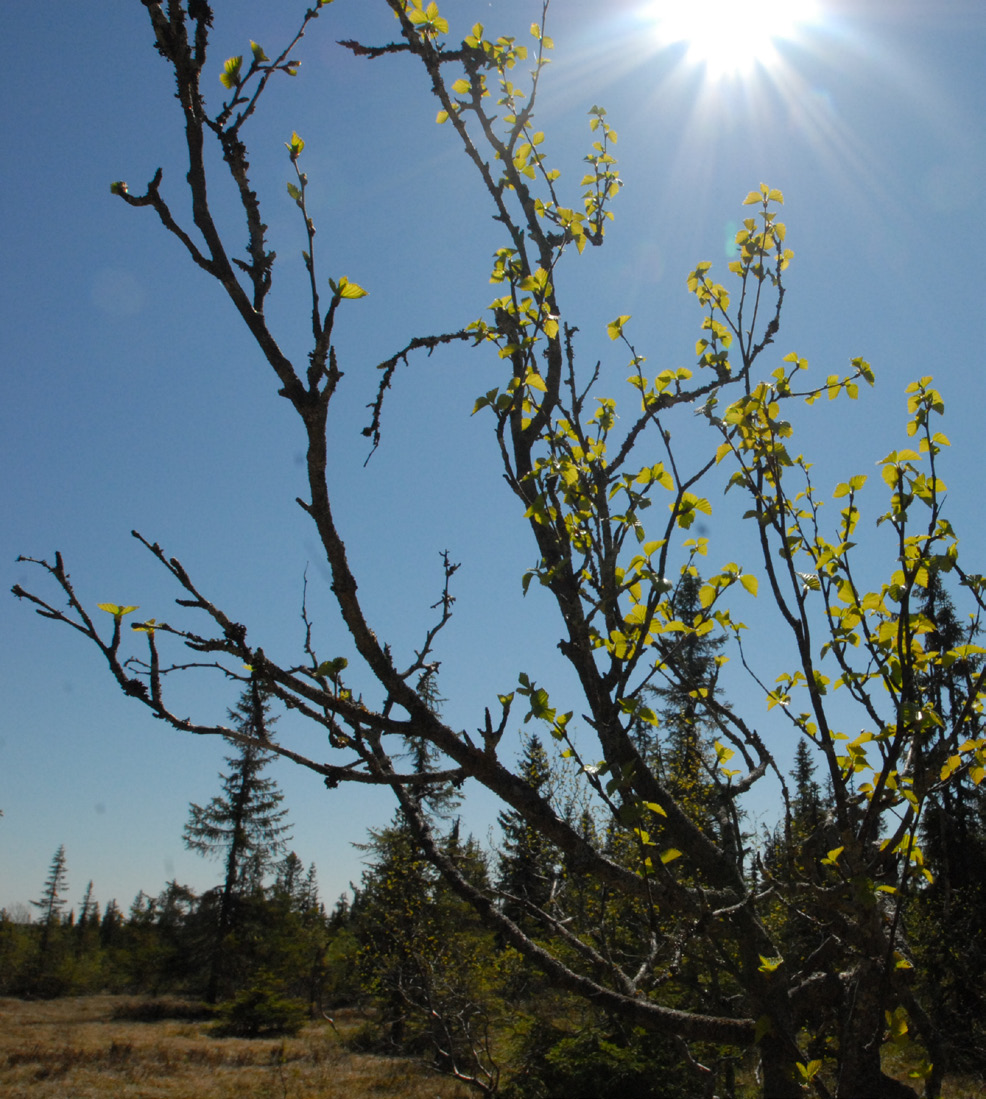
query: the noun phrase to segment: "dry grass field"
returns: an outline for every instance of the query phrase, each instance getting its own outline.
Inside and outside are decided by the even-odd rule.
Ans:
[[[364,1016],[346,1011],[335,1017],[336,1030],[327,1023],[310,1024],[295,1038],[240,1039],[216,1037],[209,1021],[165,1017],[146,1022],[133,1021],[133,1005],[148,1003],[117,996],[93,996],[37,1002],[0,998],[0,1095],[5,1099],[297,1099],[463,1099],[476,1093],[412,1060],[349,1052],[344,1041],[364,1023]],[[966,1077],[947,1079],[942,1099],[986,1099],[986,1082]]]
[[[6,1099],[284,1099],[377,1099],[388,1095],[405,1099],[466,1099],[469,1089],[432,1072],[416,1061],[350,1053],[341,1040],[363,1020],[353,1015],[336,1017],[337,1034],[328,1023],[308,1025],[296,1038],[251,1040],[215,1037],[207,1021],[160,1020],[142,1023],[118,1017],[127,999],[110,995],[29,1002],[0,998],[0,1094]]]

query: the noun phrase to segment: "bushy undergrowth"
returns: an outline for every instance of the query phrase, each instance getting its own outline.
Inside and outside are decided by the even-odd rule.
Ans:
[[[277,1035],[296,1035],[308,1021],[308,1008],[300,1001],[283,996],[270,974],[261,974],[254,982],[217,1010],[218,1021],[216,1031],[220,1035],[250,1038]]]
[[[578,1096],[587,1099],[694,1099],[698,1083],[668,1039],[636,1028],[627,1030],[612,1022],[591,1024],[578,1031],[537,1021],[522,1039],[523,1068],[503,1091],[504,1099],[554,1099],[559,1096]]]

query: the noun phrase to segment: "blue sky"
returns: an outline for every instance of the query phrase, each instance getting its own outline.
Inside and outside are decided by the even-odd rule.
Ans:
[[[574,190],[588,144],[587,111],[597,102],[608,110],[625,185],[605,247],[570,263],[558,280],[587,363],[601,357],[603,387],[621,393],[626,355],[604,337],[608,320],[632,313],[631,338],[654,370],[690,364],[700,317],[685,291],[685,275],[702,258],[722,263],[746,193],[763,181],[782,190],[793,260],[777,357],[796,349],[822,378],[861,354],[874,365],[879,383],[856,403],[814,406],[800,445],[816,460],[816,482],[826,490],[904,444],[905,384],[932,373],[949,407],[944,429],[954,444],[941,469],[968,568],[985,572],[980,452],[985,389],[978,331],[983,321],[986,15],[977,0],[817,0],[817,19],[779,47],[780,64],[712,82],[681,45],[664,45],[637,0],[554,0],[548,19],[556,56],[543,83],[540,116],[550,157]],[[304,491],[300,430],[225,299],[146,212],[111,197],[109,182],[124,178],[137,193],[161,164],[166,194],[183,217],[181,127],[167,68],[154,52],[145,10],[137,0],[99,0],[81,20],[55,19],[42,5],[8,5],[0,21],[5,272],[0,429],[3,583],[43,588],[42,576],[14,558],[63,552],[82,599],[137,604],[148,617],[173,618],[175,590],[129,533],[134,527],[179,558],[208,594],[284,661],[301,652],[301,585],[306,568],[320,654],[352,655],[333,610],[313,534],[294,498]],[[535,552],[498,472],[489,423],[468,414],[477,395],[497,383],[497,358],[460,349],[417,359],[398,373],[385,413],[383,445],[366,468],[364,426],[379,363],[416,335],[453,330],[478,316],[491,298],[489,256],[503,242],[452,131],[438,125],[425,77],[406,58],[354,59],[336,40],[390,41],[397,27],[382,0],[335,0],[300,44],[301,74],[276,82],[251,131],[253,176],[281,263],[269,312],[285,351],[301,358],[307,349],[301,225],[284,185],[291,172],[283,142],[299,131],[324,277],[346,275],[371,293],[348,305],[337,344],[346,377],[333,424],[333,488],[370,619],[378,633],[408,654],[426,629],[441,583],[440,550],[458,560],[456,615],[439,651],[448,720],[470,730],[523,669],[548,686],[563,709],[579,709],[556,653],[553,611],[537,591],[522,600],[519,581]],[[225,745],[171,732],[117,692],[94,649],[10,598],[0,620],[0,907],[37,898],[53,851],[64,842],[74,903],[92,878],[99,902],[158,891],[170,877],[204,890],[218,871],[181,847],[188,804],[214,795]],[[316,863],[327,903],[361,872],[355,842],[391,816],[391,799],[359,788],[326,792],[317,778],[278,763],[300,858]],[[270,52],[294,30],[303,5],[244,0],[219,6],[206,89],[217,96],[222,60],[258,41]],[[449,0],[441,9],[460,38],[479,19],[491,32],[524,38],[541,5],[525,0]],[[220,681],[200,673],[175,689],[191,714],[218,720],[236,697]],[[497,809],[468,787],[464,819],[485,841]],[[734,560],[743,532],[712,521],[712,560]],[[759,651],[767,668],[784,666],[768,635]],[[309,733],[284,717],[280,732],[303,746]],[[751,806],[752,820],[769,820],[769,801]],[[777,731],[780,758],[794,750]]]

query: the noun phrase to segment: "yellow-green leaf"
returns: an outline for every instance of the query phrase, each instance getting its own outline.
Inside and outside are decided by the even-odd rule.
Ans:
[[[224,87],[230,90],[238,85],[240,81],[240,73],[242,65],[243,56],[235,56],[227,59],[224,64],[224,68],[219,78]]]
[[[607,332],[611,340],[617,340],[622,334],[622,330],[625,323],[629,320],[631,315],[621,315],[615,320],[611,322],[607,325]]]
[[[99,609],[111,614],[118,619],[140,608],[136,605],[129,605],[125,606],[108,603],[101,603],[97,605]]]
[[[343,275],[339,281],[337,289],[340,298],[345,299],[358,299],[367,296],[368,292],[356,283],[352,283]]]
[[[962,760],[960,755],[955,755],[950,757],[942,767],[940,773],[940,777],[941,781],[945,781],[962,765]]]

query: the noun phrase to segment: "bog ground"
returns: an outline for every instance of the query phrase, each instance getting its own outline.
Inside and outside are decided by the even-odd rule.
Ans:
[[[209,1022],[168,1019],[139,1023],[122,1017],[136,1001],[126,997],[94,996],[32,1002],[0,998],[0,1093],[8,1099],[89,1099],[113,1096],[122,1099],[322,1099],[367,1099],[372,1096],[400,1096],[404,1099],[464,1099],[469,1091],[412,1060],[349,1053],[343,1040],[360,1026],[363,1018],[352,1012],[336,1017],[337,1033],[327,1022],[309,1025],[297,1038],[256,1040],[222,1039],[211,1035]]]

